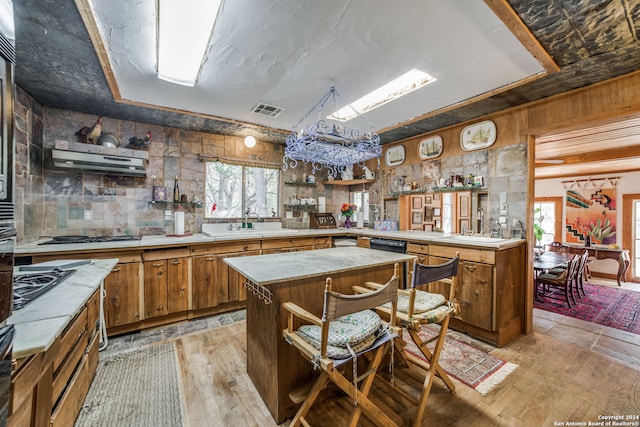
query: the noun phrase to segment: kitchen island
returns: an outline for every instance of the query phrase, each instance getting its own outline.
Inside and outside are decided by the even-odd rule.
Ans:
[[[369,281],[385,282],[392,277],[394,264],[400,263],[400,277],[404,278],[408,262],[415,258],[411,255],[380,251],[356,247],[345,247],[307,251],[229,258],[223,261],[247,278],[247,372],[276,422],[280,423],[294,415],[296,406],[289,397],[289,392],[305,384],[313,378],[312,368],[282,336],[282,330],[286,327],[287,317],[281,307],[282,303],[292,301],[314,314],[321,317],[325,279],[330,276],[333,280],[333,290],[344,293],[352,293],[351,286]]]

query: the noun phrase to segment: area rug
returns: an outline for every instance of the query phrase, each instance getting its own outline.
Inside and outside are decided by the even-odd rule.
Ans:
[[[173,427],[182,425],[182,411],[180,397],[176,350],[173,342],[167,342],[126,353],[121,353],[99,361],[97,372],[75,425],[77,427],[119,426],[142,427]]]
[[[581,299],[577,299],[577,304],[573,304],[570,309],[564,301],[540,296],[534,300],[534,307],[544,310],[587,321],[640,335],[640,292],[585,283],[584,288],[586,296]]]
[[[517,368],[517,365],[491,355],[466,343],[460,341],[447,335],[440,357],[440,365],[449,375],[479,392],[485,395],[502,381]],[[406,334],[406,351],[424,360],[425,358],[410,337]],[[424,341],[437,335],[438,331],[424,326],[419,333]],[[435,341],[426,346],[432,351],[435,346]]]

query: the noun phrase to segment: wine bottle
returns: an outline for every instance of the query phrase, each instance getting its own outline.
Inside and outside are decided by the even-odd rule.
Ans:
[[[173,199],[173,201],[176,203],[180,202],[180,192],[179,188],[178,179],[176,175],[174,186]]]

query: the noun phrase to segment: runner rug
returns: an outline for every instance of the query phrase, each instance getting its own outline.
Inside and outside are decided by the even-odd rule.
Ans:
[[[114,427],[173,427],[182,425],[182,413],[177,366],[177,358],[174,343],[169,342],[142,348],[133,352],[122,353],[100,360],[95,377],[75,425],[77,427]]]
[[[636,334],[640,334],[640,292],[584,283],[585,296],[581,299],[577,299],[577,304],[573,304],[570,309],[565,301],[539,296],[534,301],[534,307],[540,309],[626,331]]]
[[[447,335],[440,357],[440,365],[449,375],[485,395],[502,381],[518,366],[506,361]],[[406,333],[404,333],[407,344],[406,351],[425,360],[424,356]],[[419,333],[424,341],[437,335],[438,331],[424,326]],[[435,345],[435,341],[426,346],[432,351]]]

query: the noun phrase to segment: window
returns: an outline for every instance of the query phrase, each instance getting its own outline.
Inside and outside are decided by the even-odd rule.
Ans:
[[[632,264],[636,270],[632,273],[635,278],[640,277],[640,200],[635,200],[633,204],[634,216],[633,214],[634,221],[633,230],[633,248],[632,252],[633,262]]]
[[[555,236],[557,222],[562,220],[556,216],[561,213],[556,213],[556,203],[552,201],[550,202],[534,202],[534,212],[537,211],[534,217],[534,221],[538,221],[541,217],[540,225],[544,231],[544,233],[540,242],[543,247],[555,241],[561,241],[561,236]],[[536,210],[540,208],[540,212]]]
[[[369,214],[369,193],[366,191],[361,191],[357,192],[350,192],[350,203],[354,204],[358,207],[356,214],[357,214],[356,219],[363,215],[363,223],[368,222]]]
[[[280,169],[240,165],[219,161],[206,163],[206,218],[242,218],[246,209],[256,213],[261,217],[273,216],[278,215],[279,199],[279,189]]]

